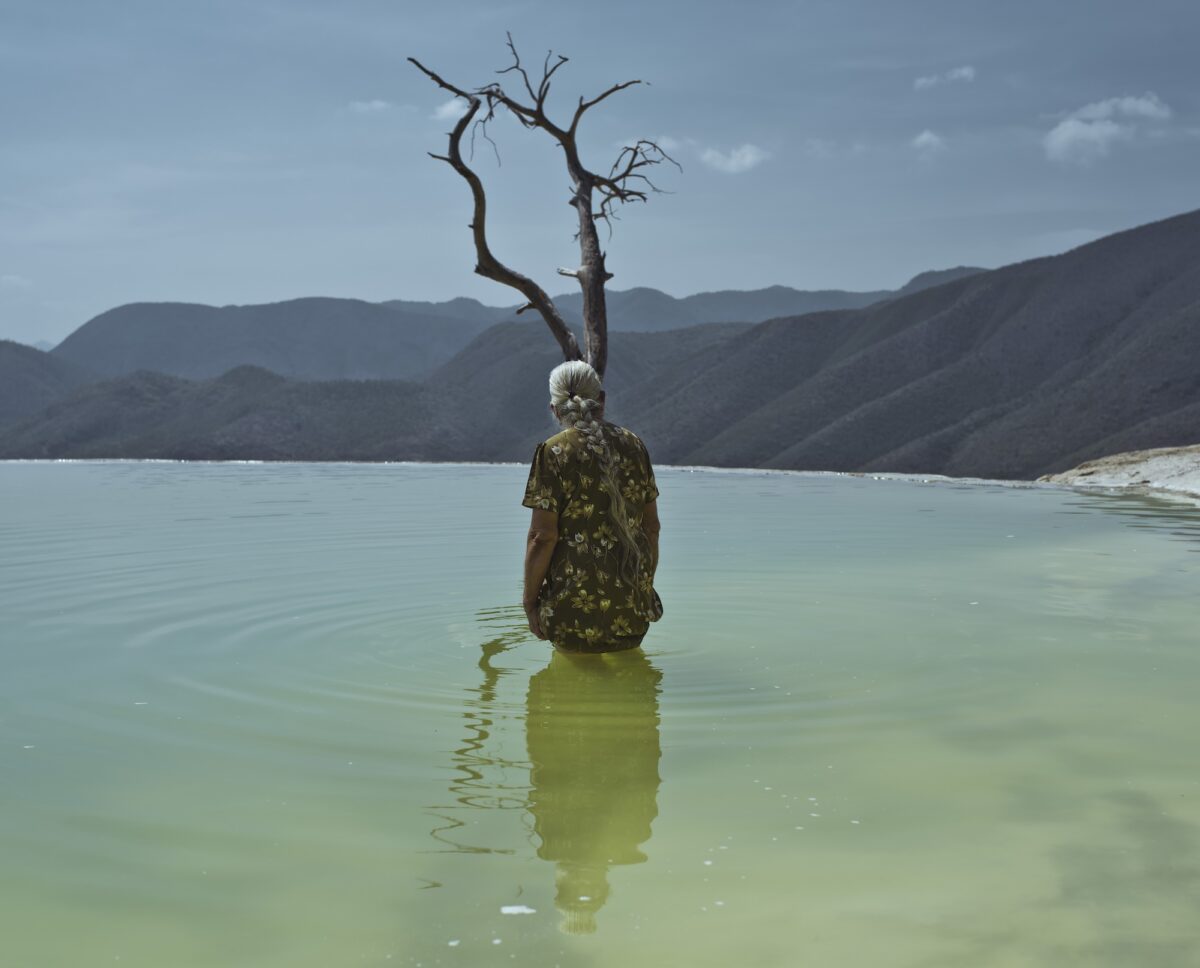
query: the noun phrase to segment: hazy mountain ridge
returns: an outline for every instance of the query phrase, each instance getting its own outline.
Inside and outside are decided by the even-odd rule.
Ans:
[[[761,322],[774,317],[793,316],[829,309],[861,308],[883,300],[928,288],[968,275],[988,271],[981,268],[960,266],[948,269],[925,271],[912,278],[899,290],[856,291],[838,290],[802,290],[780,285],[751,290],[715,290],[676,298],[651,287],[637,287],[628,290],[610,289],[605,293],[610,331],[658,332],[712,322]],[[390,301],[385,304],[413,312],[452,316],[488,323],[519,320],[516,311],[521,304],[504,307],[490,307],[471,299],[461,297],[447,302]],[[582,328],[582,294],[576,291],[556,294],[552,298],[565,319],[575,328]]]
[[[972,275],[987,271],[981,267],[959,266],[941,270],[930,270],[920,273],[912,278],[902,288],[891,294],[891,298],[909,295],[927,288],[931,288]]]
[[[175,459],[340,459],[489,460],[524,459],[552,425],[546,406],[546,374],[562,358],[541,324],[505,323],[491,328],[426,383],[399,381],[294,381],[257,367],[241,366],[215,379],[197,381],[146,371],[87,385],[35,416],[0,431],[0,457],[159,457]],[[613,364],[607,384],[618,401],[623,388],[658,377],[669,369],[669,362],[723,343],[748,324],[713,324],[679,332],[612,334],[612,350],[625,362]]]
[[[516,307],[493,307],[465,297],[439,302],[394,300],[376,304],[360,300],[311,297],[269,304],[217,307],[191,303],[130,303],[91,318],[55,347],[44,346],[54,359],[86,368],[98,379],[148,370],[191,379],[213,378],[241,365],[258,366],[294,379],[422,379],[447,362],[487,328],[505,320],[543,325],[534,314],[516,315]],[[822,309],[860,307],[897,295],[891,292],[806,291],[776,285],[758,290],[721,290],[677,298],[647,287],[608,292],[610,326],[613,332],[666,332],[712,322],[755,322]],[[76,384],[64,384],[56,396],[45,384],[41,392],[30,392],[25,403],[0,406],[0,424],[42,408]],[[951,275],[985,271],[961,267],[919,274],[900,291],[933,285]],[[567,319],[581,331],[581,295],[577,292],[554,297]],[[38,383],[37,371],[53,365],[30,357],[28,377],[17,375],[18,363],[9,360],[9,384]]]
[[[96,374],[76,364],[57,359],[43,350],[8,340],[0,340],[0,426],[20,418],[35,414],[80,386],[98,379]]]
[[[189,378],[215,377],[239,365],[255,365],[297,379],[416,379],[450,357],[488,324],[445,316],[417,314],[359,300],[314,297],[264,305],[215,307],[182,303],[138,303],[122,306],[92,318],[51,351],[57,358],[85,365],[109,377],[146,369]]]
[[[638,430],[658,463],[928,473],[1028,479],[1110,451],[1196,443],[1200,430],[1200,212],[1192,212],[1098,240],[1069,252],[979,273],[966,268],[925,275],[933,284],[859,308],[829,310],[747,324],[721,323],[655,332],[613,331],[610,342],[610,418]],[[484,329],[421,383],[389,381],[296,382],[246,367],[215,381],[162,383],[149,373],[84,388],[48,411],[0,433],[0,456],[183,456],[283,458],[524,460],[553,427],[546,409],[546,374],[561,356],[541,321],[523,318]]]

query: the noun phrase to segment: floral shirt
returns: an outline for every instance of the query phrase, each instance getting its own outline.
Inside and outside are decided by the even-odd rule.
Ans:
[[[653,592],[649,546],[640,528],[644,506],[659,496],[649,455],[643,442],[631,431],[605,421],[603,431],[613,458],[613,473],[623,495],[626,519],[643,552],[632,586],[620,576],[620,546],[614,521],[622,506],[611,500],[599,454],[581,431],[567,429],[538,445],[535,451],[522,505],[557,512],[559,536],[537,604],[543,631],[555,645],[566,650],[591,652],[616,651],[637,646],[647,631],[652,613]]]

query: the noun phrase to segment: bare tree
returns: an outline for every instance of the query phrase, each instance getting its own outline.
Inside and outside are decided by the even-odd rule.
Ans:
[[[507,44],[514,62],[496,74],[515,73],[521,79],[527,103],[510,96],[497,81],[470,90],[453,85],[411,57],[407,59],[440,87],[467,101],[467,108],[450,133],[447,155],[429,153],[433,158],[447,162],[469,183],[474,201],[472,228],[477,257],[476,273],[519,290],[528,301],[517,312],[535,308],[545,320],[567,360],[585,358],[603,378],[607,362],[607,324],[605,285],[612,276],[605,267],[605,252],[601,249],[596,222],[603,219],[610,231],[616,208],[626,202],[647,200],[649,192],[661,192],[643,170],[667,160],[681,168],[654,140],[642,139],[623,147],[606,175],[586,169],[578,154],[577,133],[583,114],[615,93],[644,82],[633,80],[617,83],[590,100],[581,96],[568,125],[562,127],[547,116],[546,105],[553,75],[569,58],[547,52],[541,78],[535,89],[509,34]],[[558,268],[560,274],[576,278],[582,290],[585,339],[584,354],[551,298],[534,280],[502,263],[491,253],[486,234],[486,196],[480,177],[463,161],[462,138],[472,124],[472,145],[476,128],[490,141],[486,127],[499,107],[508,110],[525,128],[545,130],[562,147],[572,187],[569,203],[577,212],[579,227],[574,237],[580,248],[579,268]]]

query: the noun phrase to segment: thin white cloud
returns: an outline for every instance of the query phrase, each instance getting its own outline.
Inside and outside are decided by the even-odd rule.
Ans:
[[[923,157],[930,157],[943,151],[946,146],[945,139],[931,130],[925,129],[913,138],[910,144]]]
[[[1048,158],[1052,161],[1087,165],[1108,155],[1113,144],[1119,141],[1129,141],[1133,136],[1132,126],[1123,125],[1108,119],[1089,121],[1069,117],[1057,125],[1044,137],[1044,147]]]
[[[1116,117],[1135,118],[1165,121],[1171,117],[1172,110],[1151,91],[1140,97],[1128,96],[1108,99],[1091,103],[1071,113],[1071,117],[1083,120],[1102,120]]]
[[[971,65],[963,65],[951,69],[943,73],[919,77],[914,80],[913,85],[914,89],[918,91],[930,89],[941,84],[960,82],[968,83],[973,82],[976,76],[976,69]]]
[[[1089,165],[1107,156],[1116,144],[1133,140],[1143,132],[1143,123],[1165,123],[1172,117],[1172,110],[1151,91],[1141,96],[1123,96],[1092,102],[1071,112],[1054,126],[1043,138],[1043,147],[1049,160],[1064,164]]]
[[[695,147],[698,143],[692,138],[679,138],[664,134],[659,136],[646,139],[655,142],[664,152],[671,153],[681,152],[686,147]],[[640,138],[631,138],[614,142],[612,146],[618,150],[635,145]]]
[[[357,101],[351,101],[348,105],[348,109],[352,112],[358,114],[370,114],[385,111],[393,107],[392,103],[385,100],[377,99]]]
[[[751,170],[769,158],[769,153],[757,146],[748,143],[735,148],[728,152],[723,152],[711,147],[705,148],[701,153],[700,158],[703,163],[717,171],[729,174],[736,174]]]
[[[33,284],[28,278],[14,274],[2,274],[0,277],[0,289],[21,290],[31,288]]]
[[[437,106],[430,118],[435,121],[457,120],[465,113],[469,106],[467,101],[457,96]]]

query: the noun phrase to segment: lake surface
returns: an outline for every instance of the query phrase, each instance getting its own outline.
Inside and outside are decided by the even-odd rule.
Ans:
[[[667,611],[638,652],[574,663],[528,635],[520,607],[525,467],[472,465],[289,465],[117,463],[0,463],[0,964],[6,966],[278,966],[437,965],[992,968],[996,966],[1194,966],[1200,963],[1200,510],[1150,499],[982,484],[883,481],[840,476],[658,469],[663,537],[658,587]]]

